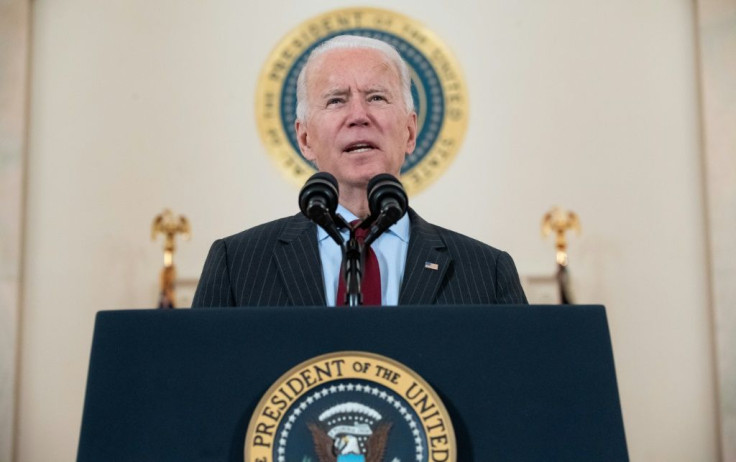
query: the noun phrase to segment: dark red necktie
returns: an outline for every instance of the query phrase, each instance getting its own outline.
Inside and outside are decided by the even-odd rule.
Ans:
[[[377,306],[381,305],[381,281],[379,264],[375,252],[369,247],[366,252],[364,257],[363,278],[362,276],[361,286],[363,297],[363,305],[370,305]],[[345,306],[345,296],[346,290],[345,283],[342,271],[339,276],[339,281],[336,299],[336,306]],[[355,232],[357,240],[362,247],[365,238],[370,229],[357,228]],[[354,227],[357,222],[357,220],[351,223]]]

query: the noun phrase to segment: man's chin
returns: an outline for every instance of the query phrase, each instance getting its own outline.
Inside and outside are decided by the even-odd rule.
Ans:
[[[347,186],[354,188],[362,188],[366,189],[371,179],[380,174],[384,174],[388,173],[398,178],[399,175],[394,172],[390,172],[385,169],[378,169],[370,171],[364,173],[347,178],[342,182]]]

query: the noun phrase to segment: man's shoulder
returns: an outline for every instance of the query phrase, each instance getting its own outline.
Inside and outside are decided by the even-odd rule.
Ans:
[[[281,218],[257,225],[232,235],[219,239],[227,246],[240,245],[246,243],[255,243],[260,242],[259,246],[266,240],[271,241],[275,241],[280,238],[288,240],[298,234],[305,231],[314,226],[310,221],[300,213],[296,215]]]
[[[487,256],[491,255],[496,257],[505,252],[487,244],[479,240],[458,232],[443,227],[426,221],[412,210],[410,216],[412,220],[412,230],[417,232],[416,237],[428,239],[435,239],[441,241],[450,253],[462,252],[466,254],[481,253]]]

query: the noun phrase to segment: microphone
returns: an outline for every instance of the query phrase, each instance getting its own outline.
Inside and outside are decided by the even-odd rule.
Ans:
[[[335,212],[337,207],[339,194],[338,189],[338,183],[335,177],[329,173],[325,172],[318,172],[311,176],[302,188],[299,194],[299,203],[300,209],[305,216],[321,227],[341,246],[344,241],[335,224]]]
[[[408,205],[408,197],[400,181],[390,174],[378,174],[370,180],[367,186],[369,207],[371,214],[369,221],[371,228],[369,233],[365,240],[366,245],[369,245],[385,231],[403,217],[406,212]]]

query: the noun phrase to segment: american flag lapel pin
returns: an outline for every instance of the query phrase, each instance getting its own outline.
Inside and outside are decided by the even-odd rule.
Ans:
[[[435,270],[436,272],[439,268],[439,265],[436,263],[426,261],[424,267],[426,269]]]

